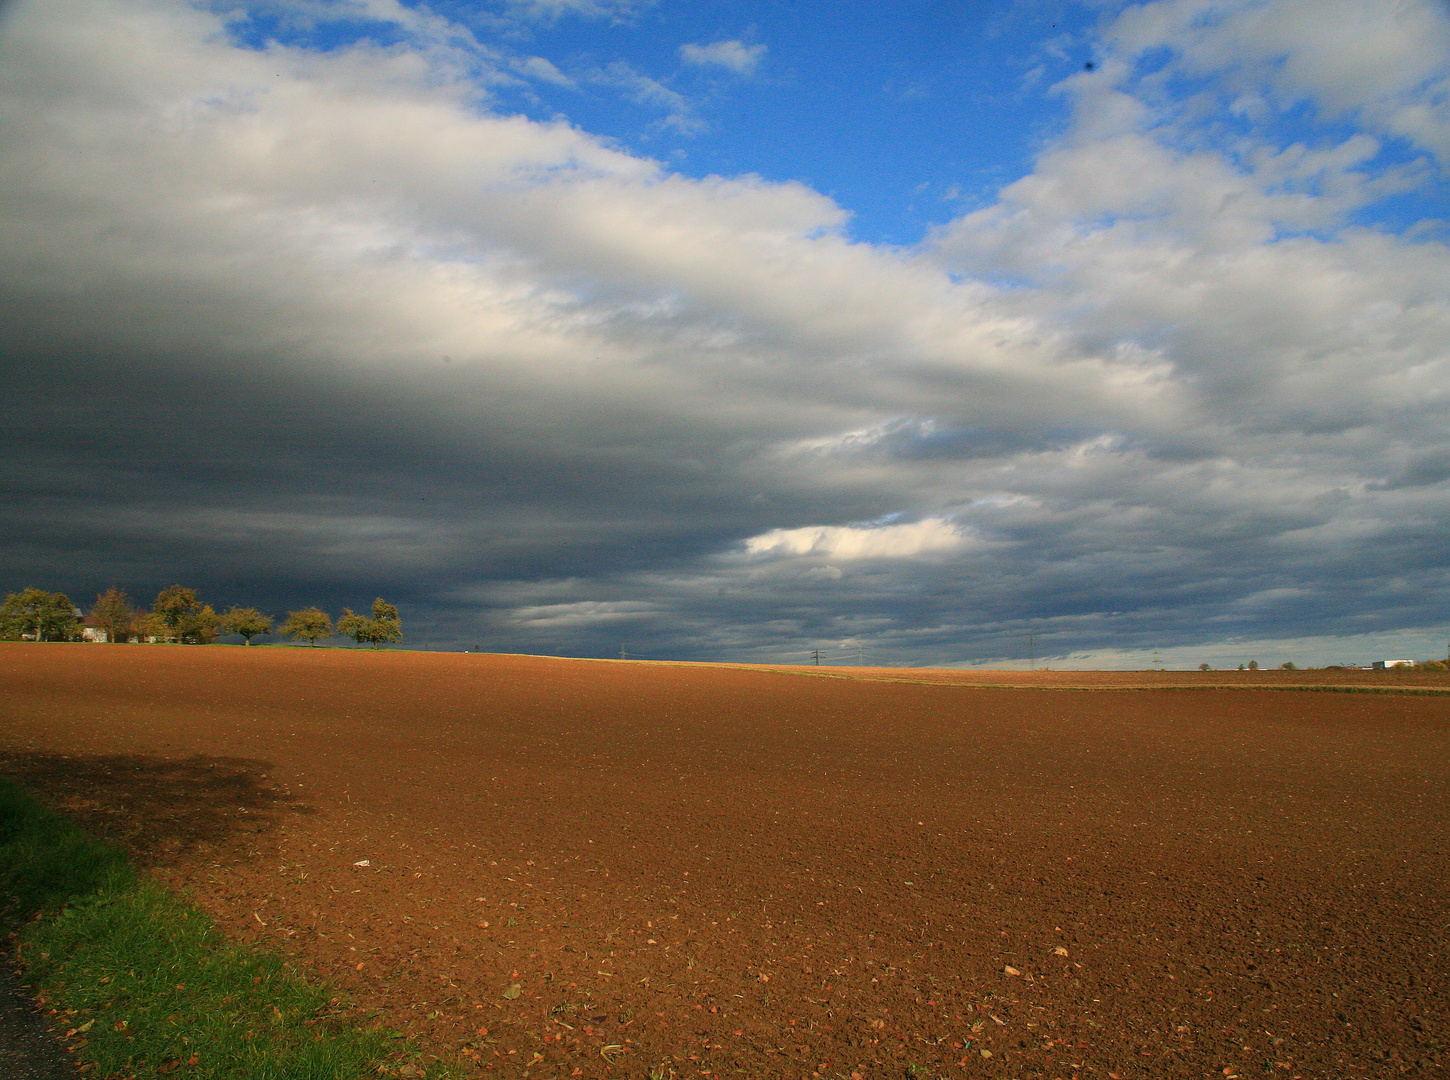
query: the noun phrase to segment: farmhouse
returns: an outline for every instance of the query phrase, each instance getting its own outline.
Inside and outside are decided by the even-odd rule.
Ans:
[[[78,608],[74,608],[75,618],[81,621],[80,640],[85,642],[100,643],[108,643],[110,639],[109,634],[105,628],[97,624],[90,615],[85,614]]]

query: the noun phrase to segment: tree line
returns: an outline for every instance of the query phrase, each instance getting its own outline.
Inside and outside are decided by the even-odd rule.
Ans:
[[[86,625],[105,636],[107,642],[165,642],[208,645],[222,632],[239,634],[249,646],[253,637],[274,633],[274,618],[252,607],[233,606],[221,614],[199,599],[195,589],[174,585],[160,591],[149,609],[135,607],[125,592],[113,587],[98,596],[83,622],[80,610],[66,594],[31,587],[8,595],[0,609],[0,639],[17,640],[28,636],[37,641],[82,641]],[[397,608],[380,597],[373,602],[370,618],[345,608],[335,624],[327,613],[314,606],[289,612],[275,632],[311,644],[336,636],[350,637],[360,644],[401,643],[403,636]]]

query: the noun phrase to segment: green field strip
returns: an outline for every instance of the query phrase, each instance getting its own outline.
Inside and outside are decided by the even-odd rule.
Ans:
[[[355,1080],[359,1077],[440,1078],[454,1074],[439,1062],[423,1063],[416,1047],[389,1030],[355,1028],[345,1001],[326,987],[309,983],[271,952],[227,940],[206,914],[135,872],[121,851],[88,837],[76,824],[48,809],[10,779],[0,778],[0,914],[11,929],[12,945],[32,987],[71,1056],[98,1078],[218,1080]]]
[[[854,681],[888,683],[970,690],[1011,690],[1053,692],[1089,692],[1094,693],[1184,691],[1250,691],[1405,695],[1416,696],[1450,696],[1450,687],[1337,685],[1311,684],[1250,685],[1239,683],[1197,683],[1123,684],[1113,685],[977,682],[917,679],[804,669],[795,667],[762,667],[749,668],[766,673]]]

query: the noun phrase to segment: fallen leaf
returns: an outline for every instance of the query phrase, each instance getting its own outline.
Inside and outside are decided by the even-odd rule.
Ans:
[[[514,983],[508,989],[504,991],[502,996],[511,1000],[516,999],[521,996],[522,989],[520,984]]]

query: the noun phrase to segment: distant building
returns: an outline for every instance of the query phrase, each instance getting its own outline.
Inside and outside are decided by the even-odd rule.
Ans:
[[[1392,668],[1405,667],[1414,667],[1413,661],[1406,659],[1395,659],[1393,660],[1386,660],[1374,661],[1372,664],[1372,670],[1384,670]]]

